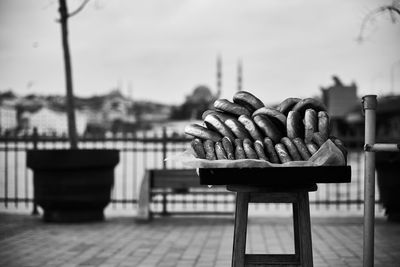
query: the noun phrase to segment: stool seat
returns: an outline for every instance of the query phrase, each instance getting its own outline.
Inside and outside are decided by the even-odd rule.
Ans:
[[[304,191],[304,190],[308,192],[315,191],[318,189],[317,184],[313,183],[311,184],[296,185],[290,186],[282,186],[284,185],[276,186],[259,186],[237,185],[227,185],[227,190],[235,192],[249,192],[253,193],[257,192],[261,193],[282,192],[297,192]]]
[[[227,189],[237,193],[236,204],[232,263],[232,267],[257,266],[298,266],[313,267],[311,232],[308,192],[317,190],[317,184],[303,184],[305,185],[287,186],[271,186],[265,187],[261,186],[227,185]],[[292,203],[293,213],[294,239],[295,254],[245,254],[247,229],[248,211],[248,203]]]

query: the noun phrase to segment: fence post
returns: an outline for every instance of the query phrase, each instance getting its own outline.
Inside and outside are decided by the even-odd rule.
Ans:
[[[33,149],[36,150],[38,146],[38,131],[36,127],[34,127],[33,130],[32,138],[33,144]],[[36,201],[35,191],[34,184],[33,187],[33,206],[32,215],[39,215],[38,209]]]
[[[162,153],[163,169],[165,169],[167,168],[165,159],[167,155],[167,133],[165,125],[162,129]],[[167,208],[167,194],[164,192],[163,191],[162,198],[162,216],[166,216],[168,215]]]
[[[166,216],[168,215],[167,206],[167,194],[168,193],[164,192],[162,194],[162,216]]]
[[[4,171],[5,171],[4,176],[4,193],[5,199],[4,197],[4,202],[6,209],[8,206],[8,149],[9,137],[9,133],[10,132],[6,131],[4,137],[5,135],[5,145],[4,149],[5,157],[4,156],[5,162],[4,161],[5,166]]]
[[[167,154],[167,134],[166,127],[163,127],[162,130],[162,157],[163,165],[163,169],[165,169],[167,168],[165,158],[166,160]]]
[[[38,131],[37,127],[34,127],[33,130],[32,138],[33,144],[33,149],[35,150],[37,149],[38,137]]]
[[[365,168],[364,191],[364,218],[363,241],[363,267],[372,267],[374,264],[374,230],[375,208],[375,152],[369,151],[365,151]],[[365,145],[375,145],[376,123],[377,95],[367,95],[362,98],[363,108],[365,115]]]

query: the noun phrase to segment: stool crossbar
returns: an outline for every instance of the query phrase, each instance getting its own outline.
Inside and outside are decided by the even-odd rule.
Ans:
[[[309,202],[308,192],[317,190],[317,184],[315,184],[292,187],[258,187],[234,185],[228,185],[226,189],[237,193],[236,202],[232,265],[233,267],[254,266],[300,266],[313,267],[312,247]],[[246,244],[248,209],[248,203],[292,203],[293,211],[294,243],[295,254],[245,254]]]

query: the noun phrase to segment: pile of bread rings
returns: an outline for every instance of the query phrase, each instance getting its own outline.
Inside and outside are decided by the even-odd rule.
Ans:
[[[191,144],[197,158],[211,160],[261,159],[274,163],[284,163],[292,161],[307,161],[319,148],[324,143],[329,139],[340,149],[346,158],[347,152],[340,139],[330,136],[329,117],[323,104],[312,98],[301,99],[297,98],[287,98],[276,107],[266,107],[260,99],[247,91],[239,91],[233,97],[233,102],[226,99],[219,99],[214,102],[214,109],[205,111],[201,117],[204,121],[203,125],[194,124],[188,125],[185,129],[185,133],[194,137]]]

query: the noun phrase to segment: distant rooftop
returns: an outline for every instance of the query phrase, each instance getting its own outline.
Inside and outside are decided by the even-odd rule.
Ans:
[[[322,98],[323,102],[327,108],[328,113],[330,114],[331,118],[341,118],[345,117],[348,112],[353,109],[353,108],[358,102],[357,91],[357,87],[355,83],[351,83],[350,85],[344,85],[341,81],[337,76],[332,77],[334,84],[326,88],[321,87],[322,93]]]

